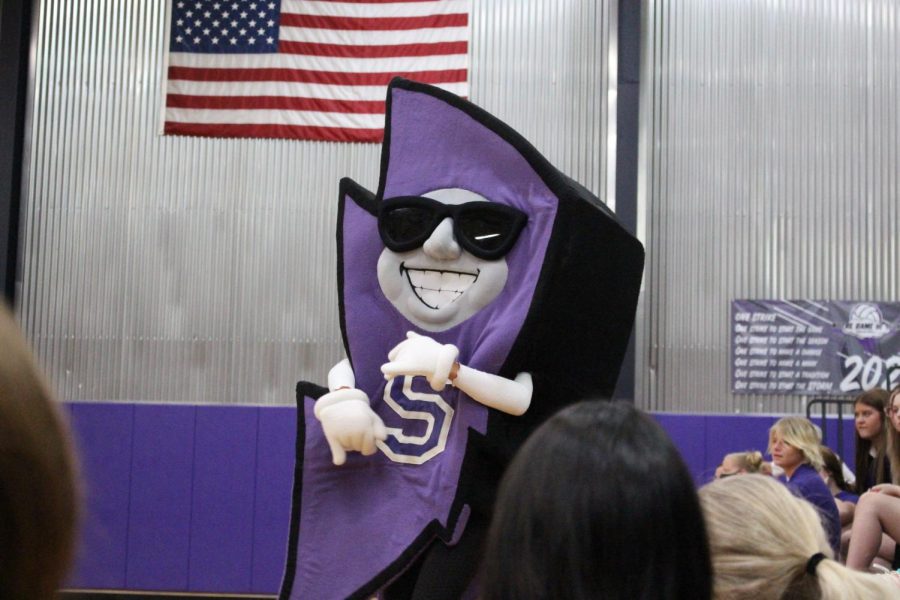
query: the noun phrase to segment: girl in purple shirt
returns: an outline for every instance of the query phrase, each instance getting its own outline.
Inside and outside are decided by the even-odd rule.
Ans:
[[[835,557],[840,556],[840,543],[841,525],[838,509],[830,490],[818,473],[824,466],[818,436],[814,427],[807,419],[800,417],[785,417],[775,423],[769,431],[769,451],[775,464],[783,469],[784,474],[778,478],[796,495],[804,499],[817,508]]]

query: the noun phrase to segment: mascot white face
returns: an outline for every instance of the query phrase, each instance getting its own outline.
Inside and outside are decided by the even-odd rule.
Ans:
[[[404,251],[395,251],[386,247],[380,256],[377,267],[377,275],[381,290],[394,307],[408,320],[424,330],[432,332],[444,331],[468,319],[496,298],[504,288],[508,274],[507,262],[502,256],[492,260],[477,257],[462,247],[457,239],[457,227],[452,216],[436,217],[416,214],[412,218],[418,218],[415,227],[426,232],[427,238],[418,247]],[[473,192],[457,188],[434,190],[422,196],[446,206],[471,205],[476,202],[490,202],[486,198]],[[492,240],[509,235],[500,228],[495,230],[482,219],[470,236],[474,243],[484,243],[490,245]],[[407,213],[406,222],[399,227],[409,228],[410,217]],[[413,210],[404,206],[408,213],[423,210],[415,206]],[[496,209],[499,205],[491,203],[491,207]]]

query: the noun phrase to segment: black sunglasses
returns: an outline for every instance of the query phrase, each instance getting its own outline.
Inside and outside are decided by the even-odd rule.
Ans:
[[[485,201],[477,201],[454,205],[448,205],[433,199],[419,196],[401,196],[384,200],[380,205],[378,219],[379,234],[386,247],[395,252],[405,252],[421,247],[441,222],[448,217],[453,218],[453,233],[460,246],[473,255],[484,260],[497,260],[511,250],[527,221],[527,215],[511,206]]]

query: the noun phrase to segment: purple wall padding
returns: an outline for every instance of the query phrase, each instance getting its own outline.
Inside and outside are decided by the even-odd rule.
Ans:
[[[698,484],[702,482],[702,475],[706,458],[706,445],[705,420],[684,418],[684,415],[655,414],[654,417],[660,425],[664,428],[678,448],[684,461],[688,466],[695,480]]]
[[[144,590],[186,590],[188,585],[188,562],[191,526],[194,438],[196,407],[190,406],[135,405],[134,445],[131,476],[131,498],[128,534],[127,589]]]
[[[278,591],[284,564],[289,526],[297,411],[289,407],[249,407],[73,403],[68,406],[80,451],[87,492],[86,513],[77,563],[68,587],[77,588],[273,594]],[[657,414],[652,416],[663,426],[679,449],[698,486],[710,480],[724,453],[766,447],[768,431],[777,416]],[[850,418],[844,424],[845,461],[853,463],[853,424]],[[835,440],[836,424],[825,424],[830,444]]]
[[[777,419],[777,417],[758,416],[750,420],[740,416],[718,416],[705,418],[704,423],[706,446],[703,464],[704,470],[695,474],[695,480],[699,484],[706,483],[714,477],[715,469],[720,463],[722,458],[728,453],[749,450],[757,450],[766,453],[768,441],[768,430]]]
[[[824,423],[822,418],[817,410],[813,411],[812,421],[823,429],[824,443],[841,456],[852,469],[855,461],[855,430],[853,416],[853,405],[842,407],[842,439],[839,440],[838,431],[838,422],[837,418],[826,419]],[[842,447],[838,445],[840,440]]]
[[[134,406],[127,404],[73,404],[72,409],[72,423],[79,452],[84,483],[85,504],[81,540],[76,552],[77,567],[69,585],[78,588],[124,588],[126,584],[128,517],[129,510]]]
[[[291,504],[293,463],[296,435],[296,409],[284,407],[260,408],[257,449],[257,466],[252,577],[252,591],[256,593],[274,593],[279,589],[287,550]]]
[[[256,450],[259,409],[250,407],[224,407],[219,410],[198,410],[196,421],[189,582],[189,591],[246,593],[251,589],[253,553],[254,502],[256,486]]]
[[[667,432],[681,453],[697,485],[702,485],[710,481],[714,476],[716,468],[727,453],[749,450],[758,450],[766,454],[769,429],[780,417],[765,415],[700,415],[655,413],[654,417]],[[852,467],[854,459],[854,427],[851,413],[843,422],[843,449],[835,447],[837,427],[837,419],[827,419],[824,427],[827,443]],[[822,427],[822,420],[814,416],[813,422]]]

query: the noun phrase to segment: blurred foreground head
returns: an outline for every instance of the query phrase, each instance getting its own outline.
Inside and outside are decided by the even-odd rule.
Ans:
[[[58,407],[26,343],[6,306],[0,304],[0,598],[31,599],[52,598],[61,583],[71,562],[78,509],[76,470],[69,434]]]
[[[856,600],[896,597],[898,590],[883,576],[852,571],[833,559],[831,548],[820,518],[813,505],[793,495],[786,486],[772,478],[760,474],[716,480],[700,489],[700,496],[708,530],[715,577],[714,592],[716,598],[732,600],[755,600],[788,598],[798,600]],[[825,557],[815,565],[819,554]]]
[[[655,422],[629,404],[594,401],[578,403],[556,414],[534,432],[513,460],[500,487],[486,549],[483,579],[485,600],[557,598],[652,599],[707,599],[711,592],[711,574],[705,530],[693,481],[672,442]]]

